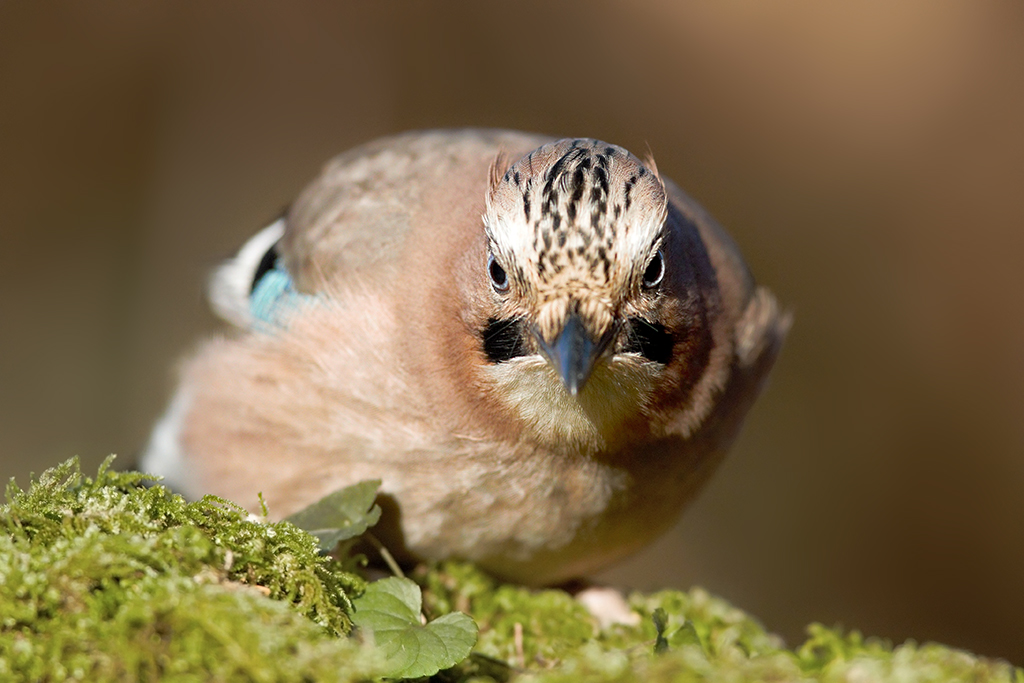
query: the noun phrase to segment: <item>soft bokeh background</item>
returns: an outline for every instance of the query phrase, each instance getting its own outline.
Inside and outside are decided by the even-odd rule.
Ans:
[[[796,324],[765,394],[721,473],[667,539],[608,576],[640,587],[703,585],[751,611],[794,644],[808,621],[837,622],[892,639],[936,640],[1024,664],[1024,89],[1024,5],[1018,2],[680,3],[199,2],[0,3],[0,478],[25,476],[78,453],[89,471],[110,451],[128,465],[170,392],[173,362],[216,325],[201,297],[206,271],[284,207],[329,156],[375,136],[411,128],[481,124],[602,138],[645,152],[724,223],[740,243],[756,275],[796,312]]]

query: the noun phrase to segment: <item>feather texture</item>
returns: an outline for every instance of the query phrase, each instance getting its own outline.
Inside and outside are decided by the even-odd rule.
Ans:
[[[380,477],[386,512],[381,528],[389,547],[408,558],[464,557],[502,576],[537,585],[583,576],[639,549],[668,527],[722,459],[774,361],[789,323],[768,290],[755,285],[733,241],[699,206],[653,167],[614,145],[586,139],[560,141],[512,131],[460,130],[410,133],[369,143],[335,158],[293,205],[280,227],[261,233],[216,275],[212,299],[222,316],[249,331],[208,341],[183,366],[178,396],[151,441],[143,468],[175,472],[174,480],[188,495],[217,494],[255,508],[261,491],[275,517],[284,516],[343,486]],[[316,305],[298,307],[284,325],[269,331],[253,325],[241,284],[260,267],[255,254],[273,243],[297,291],[315,297]],[[559,353],[585,354],[587,382],[579,394],[568,391],[551,355],[557,337]],[[656,255],[664,258],[663,273],[648,269]]]

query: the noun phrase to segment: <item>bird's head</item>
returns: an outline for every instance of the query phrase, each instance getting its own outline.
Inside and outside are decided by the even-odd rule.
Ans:
[[[525,418],[538,424],[553,420],[565,425],[581,420],[606,438],[624,420],[641,411],[661,385],[673,379],[667,368],[672,362],[678,337],[680,274],[673,271],[667,227],[668,204],[664,185],[652,163],[644,163],[623,148],[590,139],[565,139],[540,147],[510,166],[500,157],[492,168],[484,218],[488,250],[485,267],[490,286],[490,314],[482,345],[503,392]]]

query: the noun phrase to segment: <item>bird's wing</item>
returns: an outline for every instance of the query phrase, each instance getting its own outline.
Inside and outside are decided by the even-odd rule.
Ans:
[[[437,207],[479,205],[481,214],[489,167],[500,154],[516,158],[551,139],[544,136],[488,129],[416,131],[377,140],[343,153],[326,164],[321,174],[280,218],[258,232],[237,253],[214,270],[207,286],[211,309],[224,320],[244,329],[263,323],[275,323],[279,314],[299,301],[322,290],[327,284],[355,283],[372,289],[401,271],[408,233],[414,223],[442,228],[446,217],[437,213]]]
[[[209,302],[214,312],[224,320],[242,328],[250,327],[254,320],[251,301],[256,284],[269,269],[274,267],[277,260],[277,245],[286,230],[283,216],[261,230],[244,244],[234,257],[228,259],[214,270],[209,280],[207,290]]]
[[[756,284],[736,244],[721,226],[694,200],[670,180],[665,179],[665,184],[671,202],[698,230],[714,270],[723,314],[722,323],[733,329],[735,362],[739,369],[764,366],[760,372],[766,374],[779,349],[791,322],[789,313],[782,310],[774,296],[768,289]]]
[[[708,472],[712,471],[738,431],[744,416],[759,393],[777,356],[791,322],[790,314],[782,309],[769,289],[756,284],[736,244],[720,225],[696,202],[670,180],[664,180],[672,208],[680,219],[699,234],[703,249],[714,272],[708,298],[711,329],[716,342],[702,382],[706,383],[705,391],[697,387],[693,404],[680,414],[679,424],[686,433],[701,423],[701,439],[714,446],[710,450],[718,455],[707,458]]]

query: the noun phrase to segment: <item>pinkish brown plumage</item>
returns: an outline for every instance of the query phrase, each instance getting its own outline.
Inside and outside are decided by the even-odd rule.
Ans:
[[[253,507],[261,490],[274,516],[284,516],[347,484],[380,477],[386,500],[385,542],[412,558],[471,558],[500,576],[531,584],[548,584],[585,575],[641,548],[668,527],[709,476],[732,440],[776,356],[788,323],[769,291],[755,285],[731,239],[688,197],[654,168],[621,148],[594,140],[560,140],[507,131],[464,130],[411,133],[370,143],[332,160],[280,223],[270,227],[217,276],[213,297],[218,311],[244,329],[205,344],[183,367],[179,392],[153,436],[142,467],[163,475],[190,496],[211,492]],[[271,247],[296,292],[269,322],[257,316],[247,284]]]

